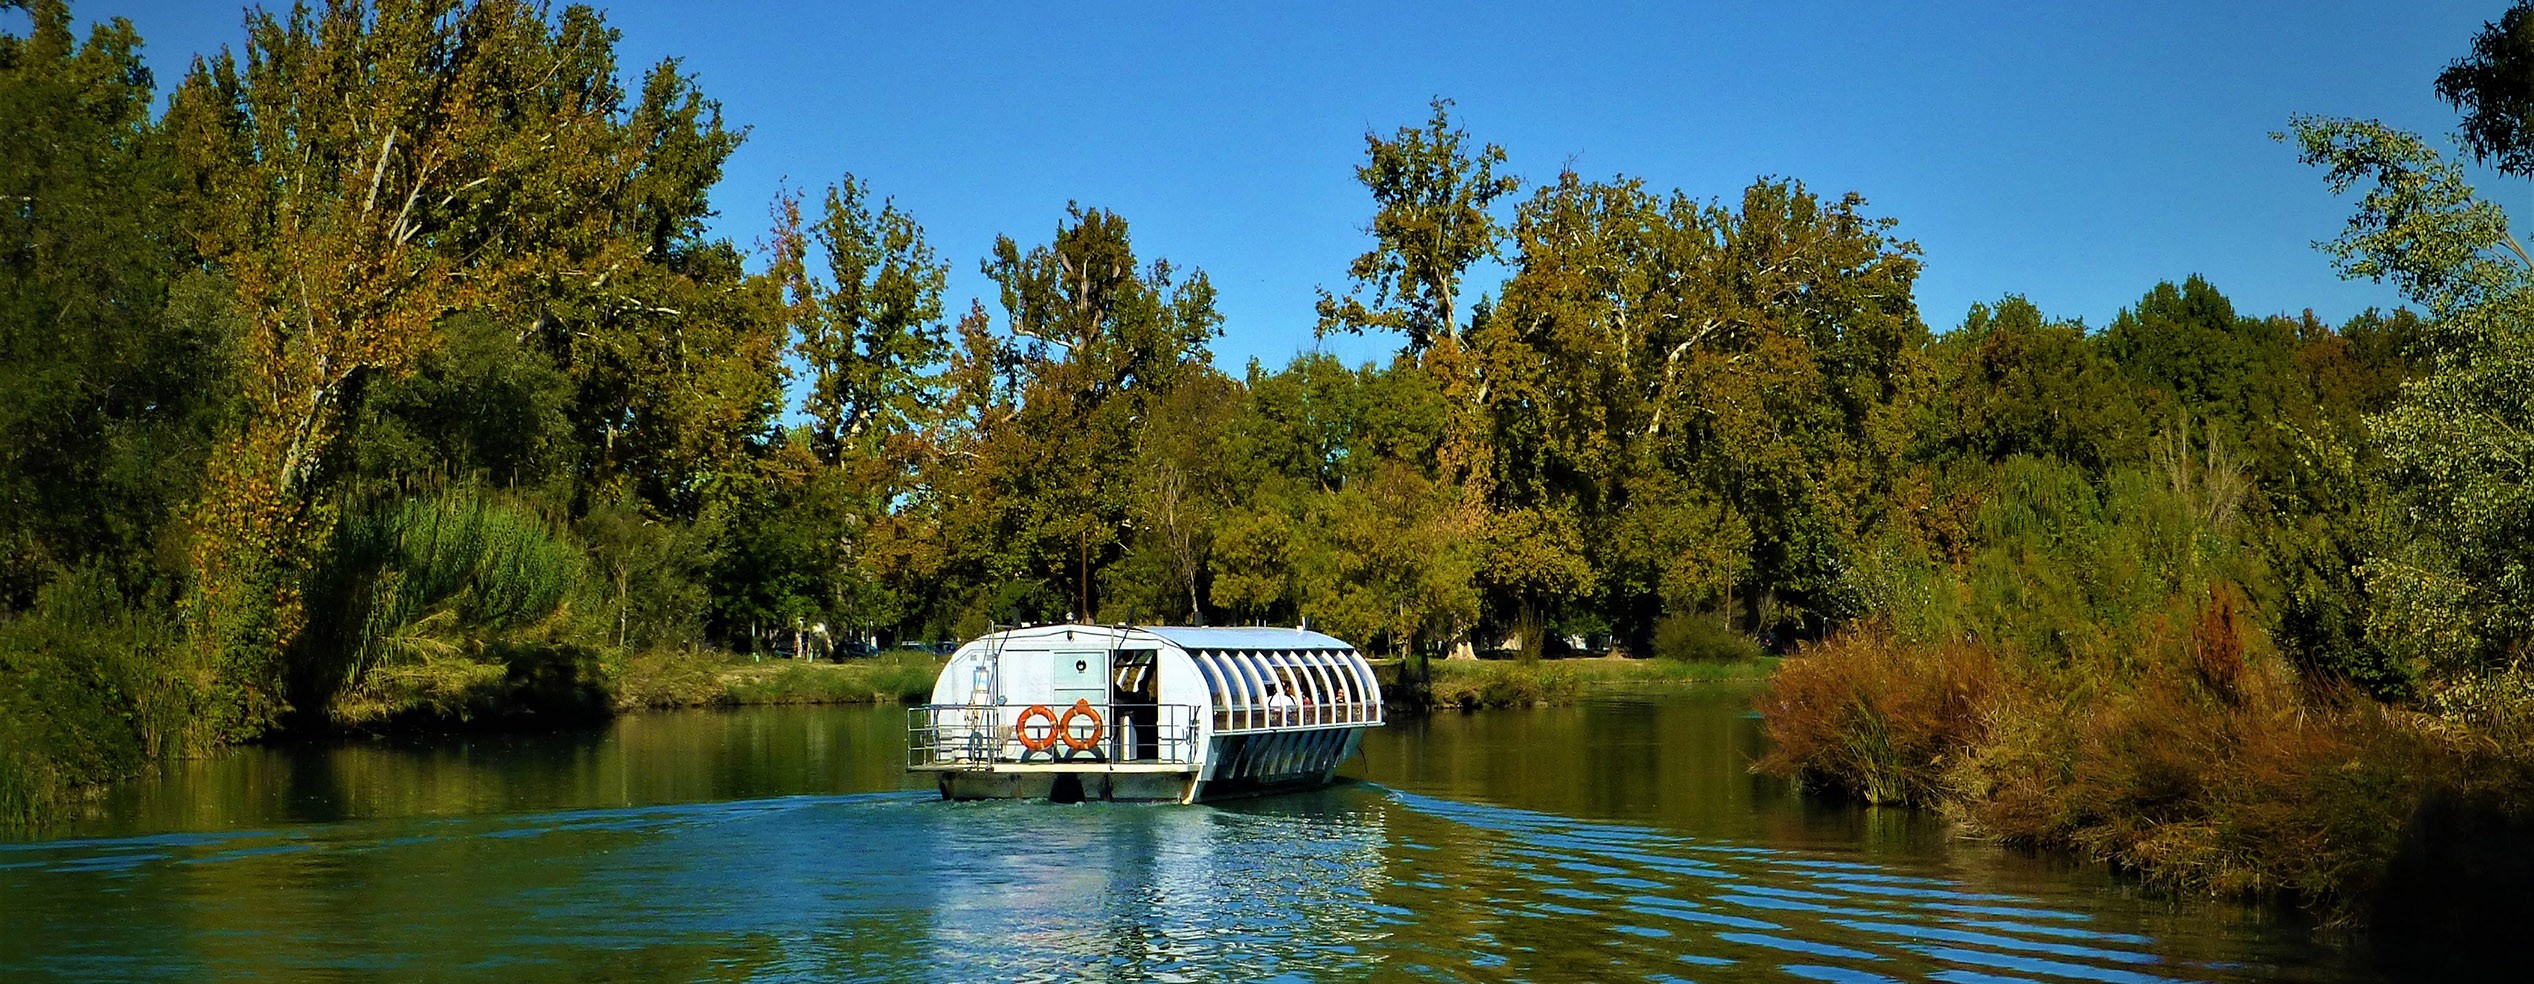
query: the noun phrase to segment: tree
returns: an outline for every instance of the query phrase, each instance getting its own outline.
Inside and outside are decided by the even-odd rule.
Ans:
[[[1384,330],[1403,332],[1410,353],[1423,352],[1437,340],[1458,334],[1457,306],[1461,277],[1476,260],[1495,255],[1502,229],[1487,209],[1495,200],[1520,188],[1519,178],[1495,173],[1507,158],[1502,147],[1486,143],[1473,153],[1464,149],[1468,136],[1450,121],[1451,100],[1436,98],[1430,104],[1432,114],[1424,130],[1402,127],[1390,140],[1367,132],[1367,161],[1356,170],[1357,178],[1372,194],[1377,208],[1369,230],[1377,245],[1349,264],[1354,290],[1342,301],[1322,289],[1318,305],[1318,332]],[[1373,293],[1369,305],[1360,297],[1367,288]]]
[[[2146,426],[2141,391],[2106,355],[2080,322],[2050,321],[2027,299],[2010,295],[1994,305],[1974,305],[1962,326],[1937,341],[1940,420],[1930,428],[1942,445],[1930,455],[1963,455],[1993,463],[2018,454],[2053,457],[2101,474],[2116,464],[2144,459]]]
[[[849,176],[826,190],[822,213],[810,228],[802,228],[797,195],[778,198],[774,269],[790,295],[796,352],[812,373],[803,407],[813,422],[812,447],[831,465],[848,452],[876,458],[889,452],[890,442],[929,427],[939,403],[934,368],[947,357],[950,345],[941,302],[948,266],[937,259],[916,220],[887,200],[875,216],[868,184]],[[826,259],[826,277],[811,276],[805,264],[813,249]]]
[[[1914,245],[1888,236],[1892,220],[1867,217],[1859,195],[1825,202],[1794,182],[1763,179],[1746,188],[1738,207],[1649,192],[1633,179],[1590,183],[1569,172],[1524,203],[1514,226],[1517,269],[1500,302],[1468,336],[1492,467],[1482,488],[1490,515],[1491,543],[1525,548],[1490,551],[1491,616],[1557,609],[1586,583],[1614,593],[1598,600],[1625,634],[1643,638],[1666,604],[1698,603],[1688,585],[1747,576],[1748,596],[1780,591],[1816,615],[1852,615],[1841,593],[1845,557],[1869,525],[1908,430],[1900,389],[1925,335],[1909,295],[1917,268]],[[1710,575],[1656,572],[1619,543],[1625,530],[1705,529],[1746,551],[1747,564],[1702,548],[1695,554],[1718,559]],[[1626,573],[1606,580],[1542,576],[1568,567],[1555,544],[1573,544],[1592,570]],[[1693,487],[1707,493],[1692,503],[1660,501]]]
[[[2393,408],[2368,419],[2377,446],[2386,456],[2410,542],[2367,561],[2368,588],[2378,603],[2369,625],[2388,648],[2445,677],[2517,665],[2534,647],[2534,427],[2534,280],[2534,264],[2511,236],[2502,210],[2477,196],[2457,166],[2444,160],[2417,137],[2371,122],[2297,117],[2291,125],[2304,162],[2325,168],[2327,186],[2336,194],[2367,186],[2345,231],[2322,246],[2345,276],[2391,281],[2432,314],[2424,329],[2433,358],[2426,374],[2406,385]]]
[[[2471,52],[2441,72],[2434,83],[2437,95],[2462,113],[2460,137],[2467,151],[2477,161],[2518,176],[2534,175],[2534,3],[2518,0],[2494,22],[2487,22],[2473,40]]]
[[[908,569],[899,514],[921,487],[921,471],[937,447],[946,412],[940,366],[951,352],[941,298],[948,267],[937,260],[917,221],[888,201],[875,216],[868,185],[849,176],[827,189],[820,218],[804,229],[798,196],[786,193],[776,199],[772,273],[789,295],[789,320],[798,337],[792,350],[811,375],[803,405],[811,424],[799,432],[814,461],[797,477],[805,486],[794,506],[823,526],[826,615],[861,629],[896,622],[902,613],[883,581]],[[807,266],[814,253],[824,257],[825,275],[813,274]]]
[[[227,313],[214,278],[181,275],[183,246],[171,234],[174,184],[166,140],[150,118],[153,79],[138,55],[139,37],[121,17],[94,26],[83,45],[71,33],[71,12],[58,0],[25,4],[32,26],[26,37],[0,35],[0,185],[0,613],[24,610],[45,583],[78,566],[101,565],[128,589],[155,586],[177,574],[151,562],[158,533],[174,517],[166,504],[191,497],[203,436],[224,409]]]
[[[943,511],[944,537],[959,556],[944,559],[979,598],[1017,591],[994,602],[996,618],[1009,603],[1025,603],[1041,616],[1070,612],[1080,618],[1098,617],[1102,607],[1093,590],[1103,570],[1127,549],[1136,506],[1138,436],[1182,379],[1209,371],[1209,343],[1221,331],[1212,286],[1200,270],[1182,278],[1165,259],[1139,265],[1122,216],[1073,204],[1050,242],[1024,251],[1009,237],[1000,237],[981,269],[1000,289],[1006,339],[992,338],[981,319],[960,325],[961,345],[952,362],[956,402],[970,417],[930,483]]]

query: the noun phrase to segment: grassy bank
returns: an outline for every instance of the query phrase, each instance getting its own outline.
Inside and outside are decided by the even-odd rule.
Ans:
[[[626,656],[617,675],[615,703],[619,710],[686,707],[779,704],[876,704],[920,701],[932,691],[942,657],[907,649],[843,663],[753,659],[706,650],[660,650]]]
[[[1431,682],[1425,693],[1425,708],[1466,710],[1570,704],[1585,696],[1610,693],[1657,693],[1719,683],[1756,683],[1766,679],[1779,661],[1771,656],[1748,660],[1724,661],[1586,658],[1524,662],[1505,660],[1439,660],[1431,663]]]

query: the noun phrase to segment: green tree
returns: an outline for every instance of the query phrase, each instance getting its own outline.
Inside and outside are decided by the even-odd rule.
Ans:
[[[776,205],[775,268],[791,297],[796,352],[811,372],[803,407],[812,421],[812,447],[831,465],[849,452],[869,457],[887,456],[891,442],[929,427],[939,403],[934,369],[947,358],[950,344],[941,302],[948,266],[936,258],[917,221],[887,200],[876,215],[870,210],[870,187],[849,175],[826,190],[821,216],[807,229],[802,228],[798,196],[784,195]],[[826,277],[812,276],[805,266],[813,250],[825,257]]]
[[[2514,665],[2534,644],[2534,430],[2534,328],[2534,265],[2509,233],[2504,212],[2477,196],[2461,172],[2416,137],[2375,122],[2298,117],[2292,131],[2305,162],[2325,168],[2327,186],[2336,194],[2365,186],[2346,231],[2322,245],[2345,276],[2390,281],[2429,312],[2425,341],[2435,354],[2425,375],[2407,384],[2394,407],[2369,419],[2374,438],[2389,464],[2409,543],[2369,559],[2366,578],[2377,603],[2370,625],[2390,650],[2442,675]]]
[[[1495,255],[1503,233],[1488,209],[1496,199],[1520,189],[1519,178],[1495,173],[1507,158],[1503,149],[1493,143],[1467,150],[1467,135],[1450,121],[1451,100],[1437,98],[1430,103],[1431,117],[1423,129],[1402,127],[1389,139],[1366,133],[1367,159],[1355,174],[1372,194],[1377,208],[1369,230],[1376,247],[1353,260],[1348,270],[1355,287],[1344,300],[1320,291],[1318,332],[1382,330],[1401,331],[1412,354],[1459,332],[1457,309],[1462,276],[1475,261]],[[1368,289],[1373,297],[1368,305],[1361,296]]]
[[[74,568],[100,563],[130,587],[164,583],[172,573],[152,561],[157,535],[173,517],[165,504],[190,497],[203,435],[222,413],[227,320],[210,278],[177,276],[184,248],[170,236],[174,186],[165,140],[150,118],[153,83],[131,24],[118,17],[94,26],[84,44],[74,37],[65,3],[18,3],[33,23],[27,36],[0,35],[0,183],[0,613],[25,609],[44,583]],[[182,301],[169,310],[171,289]]]
[[[2461,138],[2466,150],[2479,162],[2518,176],[2534,175],[2534,4],[2519,1],[2474,36],[2471,52],[2441,72],[2434,83],[2437,95],[2461,112]]]
[[[931,497],[941,504],[942,537],[958,555],[942,559],[973,598],[994,597],[995,618],[1015,603],[1042,617],[1068,612],[1082,618],[1101,617],[1100,573],[1127,550],[1136,501],[1138,436],[1182,379],[1211,371],[1209,343],[1221,331],[1212,286],[1200,270],[1184,278],[1165,259],[1139,265],[1123,217],[1075,205],[1049,243],[1023,251],[1013,239],[1000,236],[982,271],[997,284],[1005,316],[1003,339],[965,321],[952,367],[957,403],[974,415],[929,480]]]

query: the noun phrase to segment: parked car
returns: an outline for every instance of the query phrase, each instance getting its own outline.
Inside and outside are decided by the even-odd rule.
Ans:
[[[836,643],[830,651],[830,658],[838,662],[858,658],[868,658],[876,655],[876,650],[869,644],[860,640],[847,640]]]

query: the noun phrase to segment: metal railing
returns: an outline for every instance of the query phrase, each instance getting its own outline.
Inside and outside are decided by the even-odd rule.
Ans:
[[[1299,702],[1281,707],[1244,706],[1214,709],[1213,729],[1218,732],[1238,732],[1348,725],[1378,725],[1384,723],[1382,705],[1374,701],[1349,701],[1328,703]]]
[[[1198,755],[1199,707],[1181,704],[1093,705],[1102,725],[1098,742],[1077,751],[1051,729],[1042,733],[1034,720],[1031,735],[1047,734],[1051,741],[1045,750],[1033,750],[1022,742],[1017,723],[1031,704],[938,704],[909,708],[908,768],[923,770],[984,768],[998,763],[1105,762],[1128,764],[1194,764]],[[1088,726],[1077,717],[1073,724],[1073,736],[1078,742],[1088,737]],[[1044,705],[1061,717],[1066,708]]]

